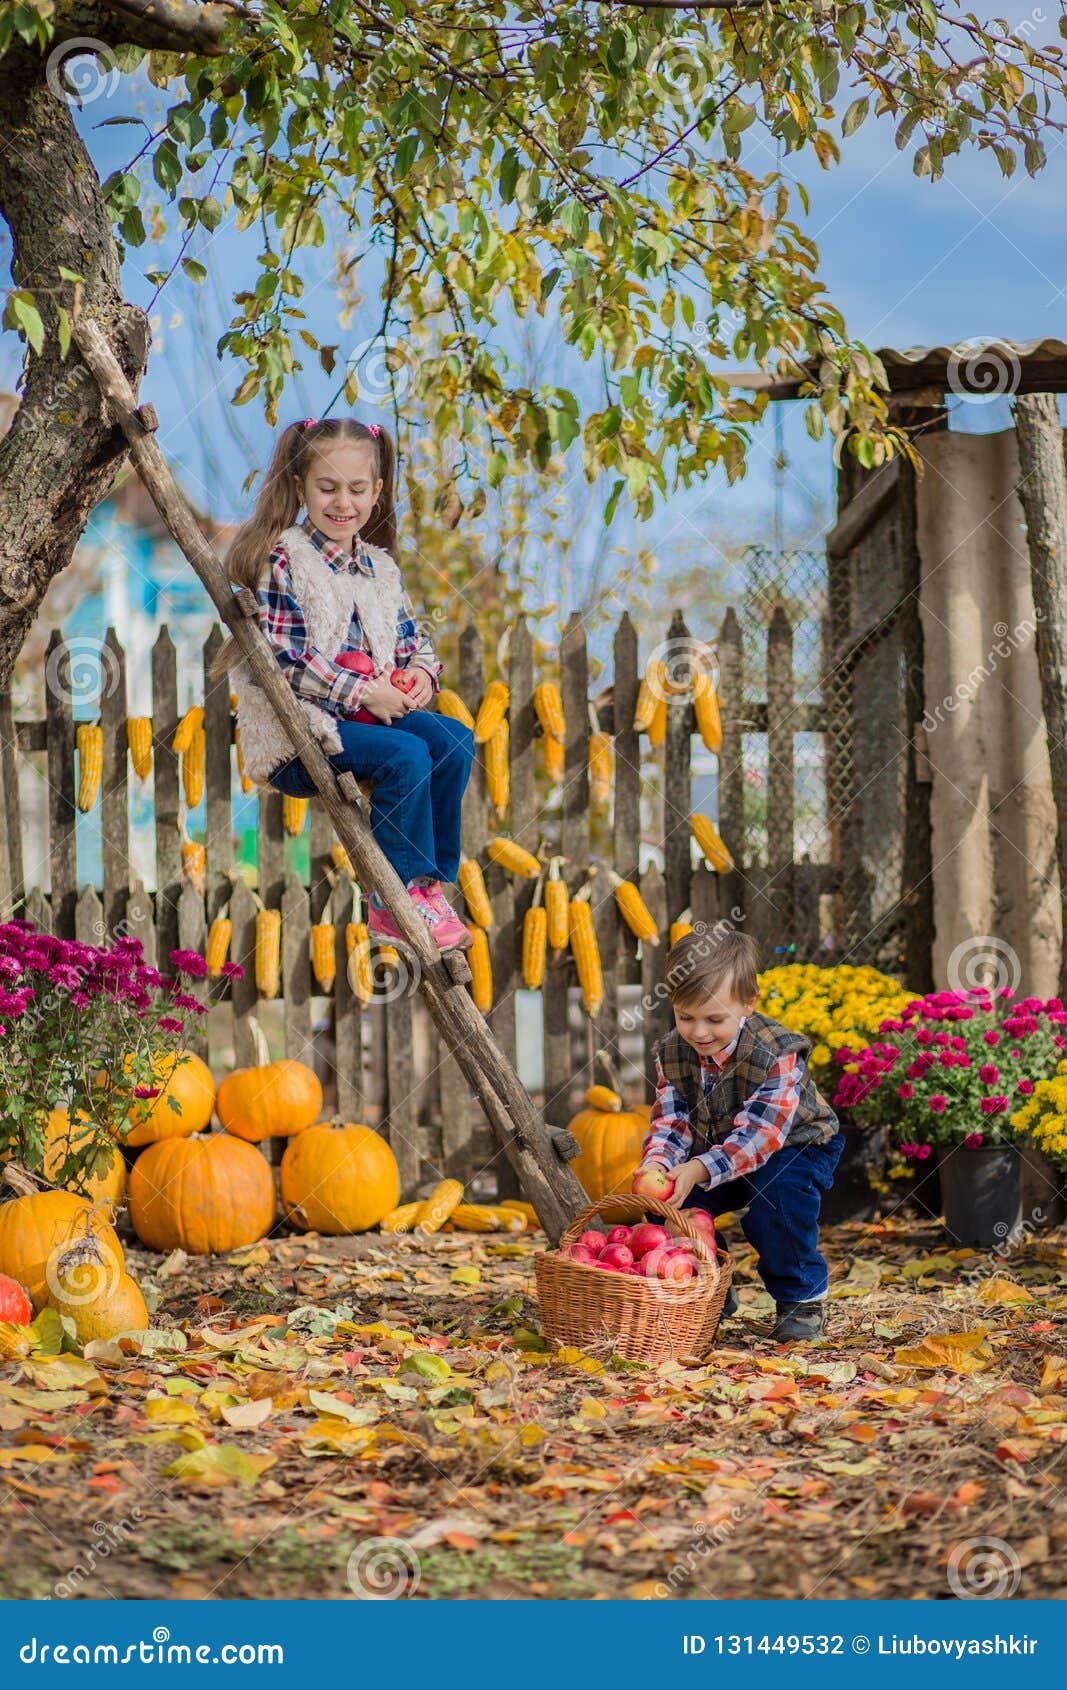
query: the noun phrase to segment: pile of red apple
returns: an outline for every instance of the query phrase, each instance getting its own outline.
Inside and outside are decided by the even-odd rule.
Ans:
[[[697,1247],[691,1240],[673,1237],[665,1227],[649,1222],[642,1222],[633,1226],[615,1225],[606,1234],[590,1229],[560,1252],[563,1256],[582,1265],[631,1276],[680,1283],[690,1280],[696,1275],[698,1258]],[[703,1234],[709,1250],[714,1248],[715,1236],[714,1221],[705,1211],[694,1209],[687,1213]]]

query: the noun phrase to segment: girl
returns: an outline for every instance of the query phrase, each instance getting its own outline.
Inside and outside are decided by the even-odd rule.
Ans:
[[[472,936],[444,899],[440,882],[454,882],[459,867],[461,803],[474,760],[473,733],[465,724],[426,708],[438,690],[441,667],[430,638],[418,628],[395,558],[397,540],[393,493],[395,453],[391,436],[381,426],[343,418],[297,422],[282,431],[253,514],[237,533],[227,556],[229,579],[256,592],[261,624],[331,766],[373,783],[370,823],[376,841],[393,866],[439,948],[469,948]],[[244,770],[250,779],[291,796],[312,796],[316,789],[231,635],[208,671],[213,680],[232,668]],[[376,892],[371,894],[368,921],[370,931],[385,940],[403,937]]]

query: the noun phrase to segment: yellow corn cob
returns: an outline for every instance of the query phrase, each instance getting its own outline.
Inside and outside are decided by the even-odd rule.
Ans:
[[[183,754],[191,747],[196,732],[203,727],[205,710],[200,706],[193,706],[185,712],[176,729],[172,742],[172,750],[177,754]]]
[[[523,925],[522,966],[524,984],[528,989],[535,990],[541,987],[545,975],[547,940],[547,915],[543,906],[537,905],[527,910]]]
[[[438,694],[437,701],[438,709],[441,713],[463,722],[467,727],[474,728],[474,719],[466,705],[458,694],[451,689],[441,688]]]
[[[666,674],[666,666],[661,660],[649,664],[639,688],[633,723],[634,730],[640,732],[648,729],[653,721],[658,705],[664,701]]]
[[[610,876],[617,906],[627,925],[637,938],[643,941],[656,942],[659,936],[656,924],[637,886],[612,872]]]
[[[550,865],[548,878],[544,887],[544,901],[546,910],[548,943],[555,952],[566,948],[569,934],[568,913],[569,894],[566,884],[560,876],[559,859],[553,858]]]
[[[181,759],[183,787],[186,805],[189,810],[195,810],[203,798],[206,749],[206,731],[200,727],[194,729],[191,740]]]
[[[498,835],[488,842],[487,851],[490,857],[502,867],[523,878],[535,878],[541,873],[541,865],[534,855],[516,842],[502,835]]]
[[[463,1196],[463,1187],[461,1182],[455,1179],[445,1179],[439,1183],[429,1197],[419,1207],[415,1225],[420,1232],[436,1232],[453,1213]]]
[[[565,722],[560,689],[556,684],[544,682],[535,687],[533,697],[534,708],[546,736],[561,741],[565,739]]]
[[[589,746],[590,790],[591,802],[598,804],[605,804],[610,800],[613,762],[611,737],[606,733],[598,729],[590,735]]]
[[[206,948],[206,958],[209,976],[213,978],[219,977],[222,966],[228,958],[232,935],[232,919],[220,916],[213,921],[209,930]]]
[[[528,1228],[537,1228],[541,1224],[533,1205],[523,1200],[513,1199],[502,1199],[496,1207],[508,1211],[514,1211],[522,1215]]]
[[[258,994],[271,999],[277,996],[280,982],[280,960],[281,914],[279,910],[263,909],[256,913],[255,972],[255,982]]]
[[[183,871],[199,893],[203,894],[206,863],[206,846],[200,842],[185,840],[182,844],[182,863]]]
[[[559,781],[563,779],[565,770],[565,749],[563,741],[547,735],[543,740],[546,774],[551,781]]]
[[[384,1233],[403,1233],[410,1232],[414,1226],[417,1213],[422,1205],[417,1202],[411,1202],[399,1206],[388,1213],[380,1223],[380,1230]]]
[[[572,899],[568,906],[570,941],[586,1010],[594,1018],[602,1009],[604,993],[602,966],[589,901]]]
[[[606,1086],[597,1084],[587,1088],[585,1095],[585,1100],[589,1108],[602,1112],[613,1113],[622,1111],[622,1100],[618,1093]]]
[[[458,874],[458,884],[466,902],[471,921],[480,927],[489,928],[493,923],[493,911],[489,900],[481,867],[473,858],[463,858],[460,863]]]
[[[698,813],[690,818],[691,831],[710,866],[718,872],[730,871],[734,866],[731,854],[710,819]]]
[[[369,1004],[373,996],[373,972],[371,963],[369,931],[366,923],[351,923],[346,930],[346,945],[352,929],[352,941],[348,955],[348,977],[352,991],[363,1005]]]
[[[399,967],[399,951],[393,946],[388,944],[378,945],[378,959],[381,966]]]
[[[336,973],[335,950],[335,931],[333,923],[317,923],[312,925],[310,935],[312,968],[316,980],[324,992],[328,992],[332,986]]]
[[[525,1230],[525,1217],[515,1209],[506,1209],[502,1206],[467,1204],[460,1203],[451,1213],[451,1222],[457,1230],[473,1232],[491,1232],[498,1231],[517,1232]]]
[[[346,956],[351,957],[358,938],[359,923],[350,920],[345,927],[345,938]]]
[[[309,799],[283,795],[282,814],[284,831],[291,837],[297,837],[304,829],[308,809]]]
[[[502,720],[484,745],[483,755],[488,796],[499,815],[503,816],[508,806],[510,781],[509,772],[509,729],[507,720]]]
[[[672,947],[680,938],[693,931],[693,923],[681,920],[671,924],[669,938],[669,946]]]
[[[132,717],[127,719],[127,742],[135,775],[139,779],[146,779],[152,770],[152,721],[150,717]]]
[[[474,1006],[484,1015],[492,1008],[493,996],[491,962],[488,940],[485,930],[468,924],[474,942],[467,955],[472,977],[471,987]]]
[[[698,673],[695,678],[693,694],[696,725],[706,749],[717,754],[722,746],[722,727],[719,703],[710,679],[706,674]]]
[[[510,694],[507,685],[499,681],[494,681],[489,685],[484,696],[474,724],[474,736],[476,743],[485,744],[502,722],[509,704]]]
[[[235,727],[234,734],[234,740],[237,766],[242,792],[246,794],[252,791],[255,784],[245,773],[239,729]]]
[[[237,692],[232,690],[229,694],[229,701],[231,712],[237,712],[239,701]]]
[[[650,746],[657,747],[663,743],[666,733],[668,707],[666,699],[662,698],[657,703],[653,717],[648,729],[648,739]]]
[[[350,878],[354,879],[354,871],[346,849],[339,841],[335,841],[331,848],[330,854],[332,863],[337,870]]]
[[[77,806],[80,811],[87,812],[95,805],[100,790],[103,760],[103,733],[99,725],[80,723],[76,730],[76,746],[78,754],[79,781],[77,797]]]

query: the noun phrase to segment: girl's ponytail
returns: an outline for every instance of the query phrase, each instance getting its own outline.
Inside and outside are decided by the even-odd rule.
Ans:
[[[394,496],[396,452],[392,437],[381,425],[367,425],[349,417],[292,423],[280,434],[251,518],[238,529],[227,554],[226,567],[230,583],[256,591],[264,565],[282,533],[295,523],[300,507],[295,482],[305,479],[315,448],[328,444],[366,442],[375,449],[375,479],[381,478],[384,485],[361,538],[383,548],[396,558],[397,532]],[[209,668],[209,680],[219,680],[243,655],[235,637],[227,637]]]

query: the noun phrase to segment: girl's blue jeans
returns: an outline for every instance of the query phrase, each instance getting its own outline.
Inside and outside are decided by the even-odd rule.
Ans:
[[[758,1269],[767,1291],[780,1303],[804,1302],[825,1298],[828,1288],[827,1264],[818,1247],[821,1194],[831,1187],[836,1166],[844,1146],[844,1134],[840,1131],[824,1144],[812,1143],[790,1148],[788,1142],[750,1174],[712,1187],[695,1187],[681,1207],[701,1207],[713,1215],[749,1206],[740,1223],[744,1236],[759,1254]]]
[[[369,822],[376,841],[404,883],[424,874],[450,884],[456,880],[460,860],[461,809],[475,754],[473,731],[457,719],[415,708],[390,724],[335,720],[343,750],[327,757],[334,769],[374,783]],[[268,784],[285,795],[311,797],[317,790],[298,756],[276,767]]]

